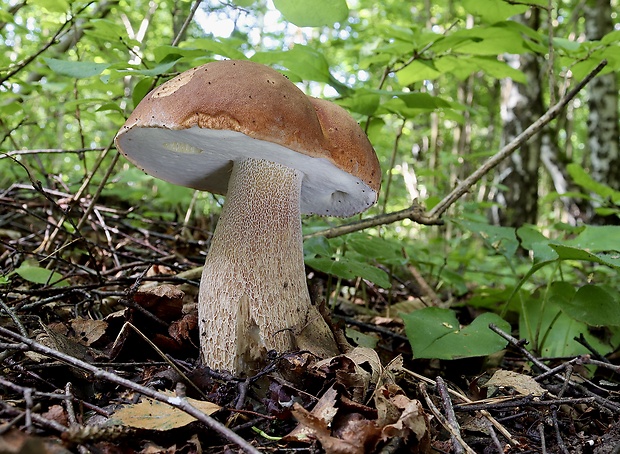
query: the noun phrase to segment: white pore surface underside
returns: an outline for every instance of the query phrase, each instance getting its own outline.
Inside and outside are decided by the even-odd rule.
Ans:
[[[230,131],[202,129],[198,127],[182,130],[168,130],[156,128],[134,128],[123,133],[118,140],[120,147],[129,160],[148,173],[161,179],[180,185],[221,194],[226,194],[228,178],[233,161],[246,158],[263,159],[279,163],[302,171],[304,175],[302,186],[301,209],[303,213],[347,217],[364,210],[375,202],[376,194],[363,181],[339,169],[326,159],[309,157],[274,143],[253,139],[241,133]]]

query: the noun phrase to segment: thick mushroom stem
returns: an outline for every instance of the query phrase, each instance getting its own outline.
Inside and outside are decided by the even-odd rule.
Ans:
[[[214,233],[201,279],[198,308],[202,362],[212,368],[227,370],[237,374],[255,371],[263,364],[267,350],[284,352],[300,348],[324,357],[337,354],[337,348],[330,329],[310,301],[304,267],[300,207],[302,172],[273,162],[251,158],[234,163],[228,187],[227,198]]]

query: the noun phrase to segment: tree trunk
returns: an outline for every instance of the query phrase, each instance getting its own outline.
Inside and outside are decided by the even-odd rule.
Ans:
[[[597,77],[588,84],[588,105],[589,111],[587,124],[590,174],[593,179],[614,189],[620,190],[619,118],[618,113],[618,91],[617,76],[614,72]],[[599,40],[607,33],[611,32],[614,28],[611,16],[612,8],[609,0],[587,0],[585,7],[585,33],[588,40]],[[597,206],[596,202],[591,202],[588,216],[592,222],[606,222],[594,216],[594,210]]]
[[[497,224],[517,227],[527,223],[536,224],[537,215],[541,136],[537,135],[531,139],[501,165],[495,183],[496,187],[492,197],[497,204],[492,211],[493,221]],[[542,94],[542,82],[540,76],[541,69],[537,55],[531,54],[507,55],[506,59],[510,65],[521,70],[525,74],[527,81],[525,85],[509,79],[502,82],[502,101],[501,114],[503,123],[502,146],[511,141],[544,113]],[[539,27],[539,10],[533,9],[521,19],[535,30]]]

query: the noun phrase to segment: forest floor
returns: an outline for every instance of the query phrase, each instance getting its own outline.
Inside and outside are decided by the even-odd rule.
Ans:
[[[228,453],[257,450],[261,452],[358,453],[620,453],[619,362],[593,354],[574,358],[536,358],[522,343],[503,332],[509,347],[493,357],[446,361],[414,359],[399,318],[388,313],[386,300],[421,302],[415,283],[402,281],[387,291],[366,285],[364,299],[340,296],[332,315],[333,324],[346,332],[350,343],[364,345],[320,362],[304,351],[272,356],[258,375],[240,379],[198,365],[196,301],[199,273],[212,226],[206,218],[204,226],[149,219],[131,207],[111,209],[103,198],[89,209],[89,200],[74,200],[70,194],[15,185],[0,194],[0,453]],[[314,273],[311,283],[323,292],[328,278]],[[465,306],[459,313],[465,324],[475,315]],[[116,201],[108,201],[109,206],[123,206]],[[74,214],[63,215],[70,205]]]

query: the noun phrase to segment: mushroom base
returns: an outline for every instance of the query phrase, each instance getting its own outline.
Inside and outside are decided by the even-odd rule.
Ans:
[[[277,163],[256,159],[247,159],[234,163],[228,189],[227,198],[214,234],[201,279],[198,304],[201,356],[203,363],[214,369],[228,370],[236,374],[251,373],[263,366],[267,351],[285,352],[297,349],[308,350],[321,357],[334,356],[338,351],[331,331],[310,300],[304,266],[300,206],[300,197],[303,173]]]

